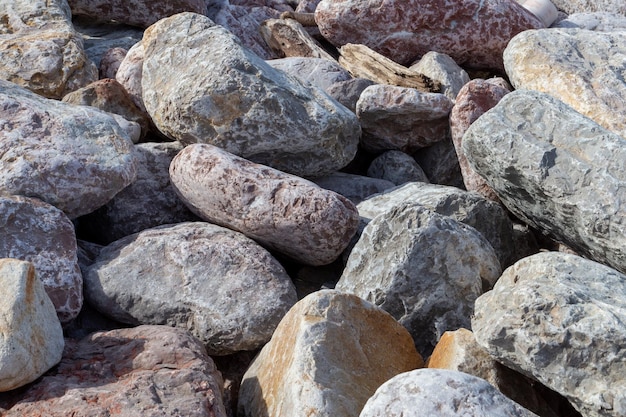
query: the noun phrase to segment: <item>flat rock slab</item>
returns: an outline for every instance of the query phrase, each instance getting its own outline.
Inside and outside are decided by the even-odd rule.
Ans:
[[[323,36],[337,47],[348,43],[363,44],[402,65],[409,65],[430,51],[444,53],[452,57],[458,65],[481,68],[502,69],[502,52],[511,38],[523,30],[543,28],[542,22],[515,1],[485,0],[394,0],[390,1],[374,0],[321,0],[315,12],[315,19]]]
[[[626,138],[626,81],[624,77],[624,57],[626,53],[626,31],[600,32],[577,29],[547,29],[525,32],[512,39],[504,52],[504,61],[507,73],[515,89],[529,89],[543,92],[554,96],[605,128]]]
[[[204,222],[192,222],[153,228],[114,242],[103,249],[85,274],[85,296],[90,303],[102,313],[123,323],[135,324],[166,324],[188,330],[205,343],[210,354],[221,355],[258,348],[268,341],[282,317],[297,300],[294,286],[282,266],[264,249],[250,239],[237,232]]]
[[[355,115],[316,87],[306,84],[275,69],[247,49],[227,30],[203,16],[191,13],[183,13],[160,21],[146,30],[142,42],[145,50],[143,66],[143,99],[148,111],[159,130],[167,135],[184,143],[209,143],[250,160],[293,174],[306,177],[321,176],[338,170],[348,164],[355,156],[360,135],[360,126]]]
[[[477,341],[496,359],[506,365],[536,379],[566,397],[584,416],[622,416],[626,414],[626,352],[623,348],[626,344],[626,331],[623,324],[626,320],[626,276],[606,266],[573,255],[556,252],[546,252],[524,258],[505,271],[493,290],[477,299],[472,325]]]
[[[207,221],[237,230],[267,246],[306,264],[319,265],[327,264],[336,259],[347,246],[358,226],[358,213],[354,204],[344,197],[331,191],[325,190],[306,180],[244,159],[207,144],[196,144],[188,146],[175,157],[170,167],[170,179],[177,193],[192,211]]]
[[[503,98],[498,105],[475,121],[464,135],[463,148],[471,165],[497,193],[507,208],[526,223],[553,236],[579,253],[626,272],[626,209],[624,205],[626,189],[623,185],[626,180],[626,172],[622,163],[626,158],[626,139],[608,131],[563,103],[547,94],[525,90],[516,90]]]
[[[77,244],[73,224],[62,211],[40,200],[18,196],[0,196],[0,258],[14,258],[32,262],[36,270],[37,274],[54,306],[59,319],[63,323],[68,323],[78,315],[83,303],[83,281],[77,258]]]
[[[0,409],[5,417],[43,416],[64,417],[72,415],[87,416],[134,416],[138,413],[145,416],[227,417],[222,400],[222,377],[200,342],[185,331],[164,326],[140,326],[132,329],[123,329],[94,333],[79,341],[68,339],[61,362],[54,372],[47,374],[24,392],[7,393],[0,396]]]
[[[0,300],[0,362],[0,392],[15,389],[35,380],[60,361],[64,346],[63,331],[55,313],[55,309],[45,291],[42,283],[36,275],[35,268],[31,262],[5,258],[0,260],[0,284],[3,294]]]
[[[291,416],[348,417],[357,416],[367,400],[383,382],[400,373],[423,366],[423,360],[415,350],[411,337],[388,313],[357,297],[332,290],[322,290],[309,295],[297,303],[282,320],[271,340],[253,361],[243,378],[238,403],[238,415],[245,417]]]
[[[106,203],[117,193],[132,182],[136,175],[135,157],[132,153],[132,141],[113,118],[105,113],[91,107],[80,107],[41,97],[10,82],[0,80],[0,192],[16,195],[24,195],[38,198],[61,209],[72,219],[95,210]]]

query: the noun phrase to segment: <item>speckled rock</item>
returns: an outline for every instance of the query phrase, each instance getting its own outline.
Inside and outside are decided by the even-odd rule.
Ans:
[[[14,258],[32,262],[43,285],[56,310],[61,322],[67,323],[77,316],[83,304],[82,277],[77,258],[77,244],[73,225],[63,212],[48,204],[35,199],[18,196],[0,196],[0,258]]]
[[[137,107],[143,111],[147,111],[143,100],[142,87],[144,52],[143,44],[139,42],[131,47],[118,68],[116,75],[116,79],[126,90]]]
[[[453,1],[447,0],[395,0],[391,1],[373,0],[321,0],[315,12],[315,18],[323,36],[338,47],[347,43],[363,44],[403,65],[411,64],[430,50],[450,55],[458,65],[480,68],[502,69],[502,52],[511,38],[521,31],[543,27],[541,21],[514,1],[480,0]]]
[[[626,334],[623,324],[626,319],[626,276],[606,266],[573,255],[556,252],[544,252],[521,260],[505,271],[493,290],[480,297],[476,302],[476,309],[472,324],[477,341],[494,357],[505,365],[532,377],[565,396],[586,417],[626,415],[626,382],[623,377],[626,371],[625,350],[620,348],[626,344]]]
[[[503,98],[496,107],[482,116],[470,126],[463,139],[463,148],[472,167],[485,178],[511,212],[526,223],[566,244],[579,253],[626,272],[626,252],[624,252],[626,231],[624,198],[626,173],[621,162],[626,158],[626,139],[608,131],[548,94],[517,89]]]
[[[118,69],[125,57],[128,52],[129,51],[125,49],[120,47],[115,47],[107,50],[102,56],[99,67],[99,75],[101,79],[109,78],[110,79],[115,79]]]
[[[338,101],[353,112],[356,113],[356,105],[361,94],[365,88],[375,84],[373,81],[362,78],[354,78],[352,79],[338,82],[328,87],[326,91],[329,95]]]
[[[374,218],[365,228],[361,237],[352,250],[341,278],[335,288],[341,291],[354,294],[379,306],[390,314],[409,330],[420,353],[425,356],[430,354],[443,332],[469,326],[475,299],[483,292],[483,288],[490,288],[500,275],[501,269],[494,250],[481,234],[471,227],[431,211],[416,203],[405,203]]]
[[[578,29],[546,29],[524,33],[511,40],[504,53],[505,68],[512,84],[517,89],[529,89],[543,92],[552,95],[609,130],[626,138],[626,83],[624,79],[623,58],[626,53],[626,31],[604,32],[597,32]]]
[[[60,361],[64,345],[63,331],[55,313],[55,309],[45,292],[43,285],[36,275],[35,268],[30,262],[8,258],[0,259],[0,281],[3,295],[0,302],[0,357],[0,392],[15,389],[35,380]]]
[[[349,417],[358,415],[367,400],[383,382],[399,373],[423,366],[423,360],[415,350],[410,335],[387,313],[358,297],[329,290],[322,290],[309,295],[294,306],[280,323],[272,339],[255,359],[244,376],[239,396],[238,415],[246,417],[292,416]]]
[[[250,160],[301,176],[321,176],[335,171],[347,165],[355,155],[361,128],[355,115],[315,87],[303,84],[298,80],[270,67],[267,63],[243,47],[231,33],[202,16],[190,13],[183,13],[161,21],[147,29],[142,42],[145,49],[142,86],[144,102],[157,127],[164,133],[185,143],[207,142]],[[173,65],[162,66],[163,59]],[[194,65],[199,60],[205,64]]]
[[[420,369],[403,373],[391,379],[381,386],[369,400],[361,412],[360,417],[415,417],[424,416],[503,417],[537,417],[534,413],[520,406],[499,392],[490,384],[484,380],[462,372],[434,369]]]
[[[136,170],[131,141],[112,117],[96,109],[88,107],[79,107],[41,97],[7,81],[0,81],[0,192],[36,197],[51,204],[64,211],[71,219],[90,212],[103,205],[135,179]]]
[[[336,83],[346,81],[352,79],[351,75],[344,69],[337,62],[322,58],[300,57],[286,57],[288,58],[276,59],[267,61],[269,65],[301,80],[315,85],[326,91],[331,86]]]
[[[445,138],[448,130],[448,115],[453,105],[452,101],[443,94],[435,93],[424,93],[412,88],[378,84],[366,88],[361,94],[356,106],[356,112],[363,130],[361,145],[370,152],[378,152],[386,150],[400,150],[410,153],[416,150],[430,145]]]
[[[226,417],[222,397],[222,378],[200,342],[185,331],[164,326],[140,326],[135,328],[93,333],[80,341],[68,340],[61,362],[54,373],[47,374],[24,392],[6,393],[0,396],[0,409],[5,417],[41,416],[54,417],[64,417],[72,415],[87,416],[135,416],[139,413],[144,416]]]
[[[449,131],[445,138],[428,147],[417,150],[412,156],[424,171],[429,179],[431,183],[453,186],[458,188],[465,189],[458,159]]]
[[[192,211],[205,220],[237,230],[267,246],[306,264],[319,265],[330,263],[343,251],[356,231],[358,223],[358,214],[356,208],[348,199],[333,192],[325,190],[306,180],[243,159],[208,144],[189,145],[175,157],[170,167],[170,178],[176,192]]]
[[[417,162],[409,155],[400,151],[391,150],[384,153],[374,159],[368,168],[367,175],[371,177],[384,179],[393,183],[399,185],[409,182],[422,182],[429,183],[429,180],[424,172]]]
[[[477,192],[488,199],[499,202],[499,198],[495,192],[480,175],[475,172],[470,165],[463,151],[462,145],[463,135],[472,123],[484,113],[496,105],[510,90],[490,80],[474,79],[466,84],[459,93],[450,114],[450,128],[452,139],[458,158],[464,184],[467,190]]]
[[[35,1],[5,0],[0,3],[0,79],[9,80],[45,97],[59,99],[69,92],[95,81],[98,75],[97,67],[90,61],[85,54],[81,37],[72,26],[70,10],[65,0]]]
[[[588,0],[551,0],[557,8],[569,14],[588,12],[608,12],[619,15],[626,16],[626,4],[619,0],[596,0],[592,1]]]
[[[90,303],[104,314],[121,322],[132,324],[165,324],[187,329],[204,342],[210,354],[221,355],[243,350],[255,350],[268,341],[281,318],[297,300],[293,284],[281,265],[264,249],[238,232],[204,222],[190,222],[149,229],[114,242],[101,251],[95,263],[89,267],[85,279],[85,296]]]
[[[429,77],[433,80],[440,82],[442,89],[441,93],[454,102],[459,91],[470,79],[467,72],[457,65],[455,61],[448,55],[433,51],[429,51],[418,62],[412,65],[409,69]]]
[[[621,15],[611,12],[589,12],[585,13],[574,13],[570,14],[564,19],[553,25],[554,28],[577,28],[605,32],[626,30],[626,14]]]
[[[386,180],[359,175],[340,172],[337,172],[330,175],[313,179],[314,183],[325,189],[331,190],[347,198],[355,204],[359,203],[372,195],[380,193],[391,188],[395,187],[395,184]]]

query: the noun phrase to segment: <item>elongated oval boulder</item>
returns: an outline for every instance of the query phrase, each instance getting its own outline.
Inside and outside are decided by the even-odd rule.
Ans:
[[[56,316],[54,307],[46,294],[43,286],[36,274],[34,266],[30,262],[6,258],[0,260],[0,283],[2,290],[0,301],[0,357],[0,392],[14,389],[33,381],[61,360],[64,344],[62,328]]]
[[[244,159],[207,144],[194,144],[186,147],[174,158],[170,167],[170,178],[175,190],[191,210],[205,220],[237,230],[269,247],[304,263],[315,265],[327,264],[336,259],[347,246],[358,226],[358,213],[355,206],[346,198],[306,180]]]
[[[472,326],[477,340],[492,356],[507,366],[534,378],[563,395],[586,417],[614,417],[626,415],[626,351],[621,347],[626,346],[626,276],[604,265],[573,255],[556,252],[545,252],[525,258],[506,270],[492,291],[486,293],[477,300]]]
[[[606,130],[558,100],[546,94],[527,90],[518,90],[505,96],[498,105],[483,115],[470,126],[463,138],[463,149],[474,170],[484,177],[510,211],[529,225],[550,234],[576,251],[602,263],[606,263],[621,271],[626,271],[626,207],[623,203],[626,199],[626,172],[622,163],[626,158],[626,139]]]
[[[416,351],[410,336],[388,313],[357,297],[332,290],[322,290],[305,297],[290,310],[279,325],[271,340],[253,361],[243,378],[238,401],[238,415],[245,417],[266,417],[279,416],[302,417],[315,415],[321,417],[356,417],[367,400],[381,384],[399,373],[408,371],[423,366],[423,360]]]
[[[153,228],[117,241],[104,248],[89,268],[85,277],[85,294],[88,301],[102,313],[119,321],[131,324],[165,324],[189,330],[206,344],[210,354],[220,355],[258,348],[268,341],[282,317],[297,300],[293,284],[281,265],[265,250],[253,241],[234,231],[203,222],[191,222]]]
[[[146,30],[142,43],[145,49],[142,81],[144,102],[149,113],[161,132],[184,143],[210,143],[244,158],[304,177],[321,176],[338,170],[348,164],[355,156],[360,135],[360,127],[355,115],[316,87],[302,82],[274,68],[242,46],[235,36],[206,17],[190,13],[183,13],[160,21]]]

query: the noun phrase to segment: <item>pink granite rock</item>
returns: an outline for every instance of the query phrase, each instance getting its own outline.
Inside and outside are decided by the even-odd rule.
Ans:
[[[472,169],[462,149],[462,139],[465,132],[474,121],[484,113],[496,105],[510,90],[504,87],[498,79],[491,80],[475,79],[468,83],[460,90],[450,116],[450,126],[452,138],[458,157],[465,186],[468,191],[476,191],[488,199],[498,202],[500,201],[497,195],[481,176]]]
[[[450,55],[458,65],[478,68],[503,69],[502,52],[511,38],[522,31],[544,27],[541,21],[515,1],[490,0],[321,0],[315,12],[315,18],[323,36],[337,47],[348,43],[363,44],[401,64],[408,65],[431,50]]]
[[[101,79],[108,78],[115,79],[118,70],[128,51],[126,49],[119,47],[115,47],[108,50],[103,54],[100,62],[99,71],[99,76]]]

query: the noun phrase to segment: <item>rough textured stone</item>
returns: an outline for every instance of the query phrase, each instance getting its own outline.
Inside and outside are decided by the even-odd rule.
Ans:
[[[336,286],[337,290],[354,294],[381,307],[399,321],[411,334],[421,355],[429,355],[444,331],[470,326],[474,300],[483,292],[483,288],[490,288],[499,277],[501,270],[496,254],[483,236],[471,227],[433,212],[416,203],[405,203],[374,218],[365,228],[361,237],[350,254],[345,270]]]
[[[510,90],[505,88],[490,80],[474,79],[466,84],[459,93],[450,114],[450,127],[451,135],[459,162],[464,184],[467,190],[476,192],[491,200],[499,202],[498,196],[482,177],[472,169],[463,151],[462,142],[464,133],[475,120],[498,103]]]
[[[268,64],[275,68],[285,72],[290,75],[300,79],[304,82],[310,83],[316,85],[326,91],[331,85],[352,79],[349,73],[336,62],[321,58],[297,57],[290,57],[286,58],[278,59],[268,61]]]
[[[510,367],[534,378],[568,398],[584,416],[621,416],[626,414],[626,361],[623,347],[626,343],[626,334],[623,323],[626,319],[626,277],[611,268],[573,255],[554,252],[544,252],[521,260],[505,271],[493,290],[480,297],[476,302],[476,309],[472,324],[477,341],[499,361]]]
[[[413,182],[417,181],[422,182],[429,183],[429,180],[424,172],[417,162],[409,155],[400,151],[391,150],[384,153],[374,159],[368,168],[367,175],[371,177],[384,179],[393,183],[399,185],[409,182]]]
[[[330,191],[325,190],[306,180],[242,159],[213,146],[205,144],[189,145],[175,157],[170,167],[170,178],[176,192],[192,211],[204,219],[239,231],[278,251],[306,264],[319,265],[330,263],[343,251],[356,231],[358,223],[358,213],[355,206],[346,198]]]
[[[62,211],[48,204],[35,199],[18,196],[0,196],[0,258],[15,258],[32,262],[43,285],[56,310],[61,322],[66,323],[75,318],[80,311],[83,302],[82,285],[83,281],[77,258],[77,244],[72,223]]]
[[[608,12],[621,15],[626,17],[626,4],[619,0],[551,0],[557,8],[569,14],[587,12]]]
[[[586,13],[575,13],[571,14],[564,19],[553,25],[554,28],[577,28],[605,32],[626,30],[626,15],[620,15],[610,12],[590,12]]]
[[[360,417],[412,417],[425,416],[504,417],[537,417],[534,413],[520,406],[499,392],[490,384],[484,380],[462,372],[434,369],[420,369],[400,374],[383,384],[369,400],[361,412]]]
[[[36,275],[35,268],[30,262],[8,258],[0,259],[0,281],[3,295],[0,302],[0,357],[0,392],[14,389],[33,381],[60,361],[64,345],[63,331],[55,313],[55,309],[45,292],[43,285]]]
[[[514,1],[484,0],[451,1],[447,0],[395,0],[391,1],[373,0],[321,0],[315,12],[315,18],[323,36],[337,47],[348,43],[363,44],[403,65],[409,65],[428,52],[435,51],[451,56],[457,64],[470,67],[502,69],[502,52],[511,38],[521,31],[543,27],[541,21]]]
[[[86,56],[83,47],[82,38],[72,27],[70,10],[65,0],[34,1],[4,0],[0,4],[0,79],[8,80],[46,97],[59,99],[69,92],[95,81],[98,75],[97,68]]]
[[[115,79],[118,69],[125,57],[128,52],[126,49],[119,47],[115,47],[107,50],[102,56],[99,67],[99,75],[101,79]]]
[[[523,90],[518,90],[504,97],[499,104],[472,124],[464,136],[463,145],[465,153],[474,169],[487,180],[509,210],[526,223],[566,244],[578,252],[626,272],[625,238],[626,234],[624,184],[626,177],[622,162],[626,157],[626,139],[608,131],[547,94]]]
[[[433,51],[429,51],[415,64],[408,68],[418,73],[423,74],[440,83],[442,87],[441,93],[454,102],[459,91],[470,79],[466,71],[459,67],[451,57],[445,54],[440,53]]]
[[[222,379],[213,362],[199,341],[184,331],[164,326],[140,326],[135,328],[95,333],[79,341],[68,340],[61,362],[54,372],[47,375],[23,393],[7,393],[0,397],[0,409],[5,408],[4,417],[43,416],[51,417],[82,416],[146,416],[173,417],[226,417],[222,399]]]
[[[448,134],[444,139],[437,142],[433,145],[421,149],[412,154],[414,158],[425,172],[431,183],[453,186],[459,188],[464,189],[463,177],[460,169],[459,162],[452,140]]]
[[[138,42],[131,47],[120,65],[116,74],[116,79],[126,90],[137,107],[143,111],[147,111],[143,99],[142,86],[143,72],[144,48],[142,43]]]
[[[208,142],[240,156],[299,176],[319,176],[333,172],[347,165],[355,155],[360,133],[359,123],[354,114],[312,85],[306,86],[296,79],[270,67],[267,63],[241,46],[234,36],[205,17],[190,13],[183,13],[161,21],[148,29],[144,36],[145,58],[143,68],[143,97],[149,113],[157,126],[162,132],[185,143]],[[199,60],[204,65],[194,65]]]
[[[448,130],[448,115],[453,105],[452,101],[443,94],[435,93],[424,93],[412,88],[378,84],[366,88],[361,94],[356,106],[356,113],[359,118],[363,131],[362,146],[370,152],[377,152],[387,150],[401,150],[409,153],[444,139]]]
[[[374,84],[374,82],[361,78],[354,78],[349,80],[338,82],[328,87],[326,91],[329,95],[338,101],[353,112],[356,113],[356,105],[364,89]]]
[[[293,12],[283,12],[280,19],[268,19],[261,23],[260,32],[266,43],[279,57],[300,57],[323,58],[336,64],[335,58],[326,51],[311,35],[297,19],[304,14],[297,14]],[[314,25],[314,20],[310,14],[306,14],[303,16],[310,16]],[[317,29],[315,26],[313,30]]]
[[[544,27],[550,27],[555,21],[559,19],[559,12],[554,4],[549,0],[516,0],[517,2],[534,15],[543,23]]]
[[[325,189],[331,190],[347,198],[355,204],[357,204],[374,194],[380,193],[391,188],[395,187],[395,184],[387,180],[340,172],[326,176],[317,178],[313,181],[321,187]]]
[[[99,110],[87,107],[78,107],[38,96],[9,82],[0,81],[0,192],[36,197],[53,205],[62,210],[71,218],[88,213],[103,205],[122,189],[135,180],[136,170],[131,141],[112,118]]]
[[[626,52],[626,31],[606,32],[596,32],[578,29],[545,29],[521,34],[512,39],[504,52],[504,60],[507,73],[515,89],[529,89],[543,92],[554,96],[607,129],[626,138],[626,86],[623,63]]]
[[[410,336],[393,318],[383,311],[358,297],[329,290],[322,290],[308,296],[296,304],[282,320],[271,340],[255,359],[246,373],[241,386],[238,409],[240,417],[299,416],[342,417],[357,416],[367,400],[382,383],[397,374],[423,366],[422,359],[415,350]]]

